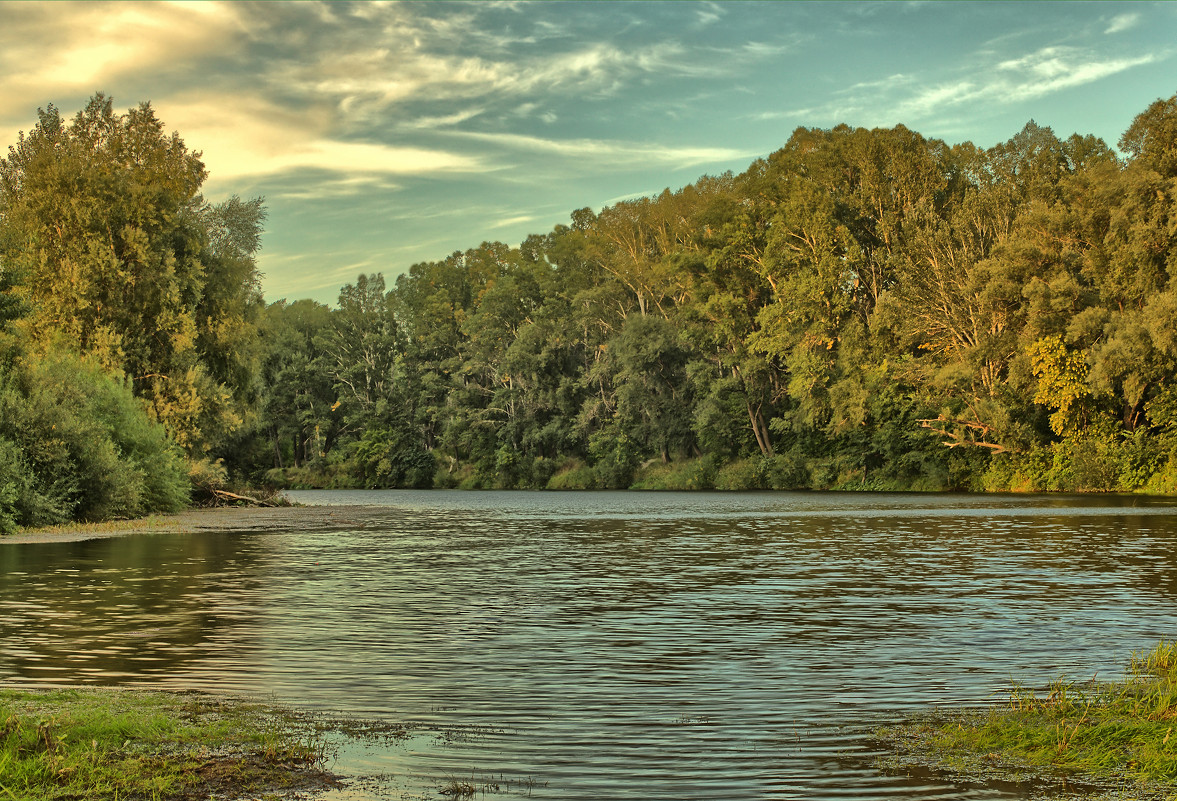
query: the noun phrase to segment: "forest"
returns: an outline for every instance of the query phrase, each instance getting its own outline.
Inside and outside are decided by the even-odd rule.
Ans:
[[[144,105],[116,115],[110,99],[98,94],[68,123],[51,105],[0,161],[0,529],[176,510],[210,486],[351,487],[915,490],[1177,493],[1177,96],[1156,101],[1136,117],[1114,149],[1090,134],[1061,138],[1033,122],[994,148],[945,143],[904,128],[798,128],[780,149],[740,173],[705,176],[679,190],[571,212],[568,222],[513,246],[491,241],[412,268],[390,281],[374,273],[341,288],[337,304],[263,299],[256,262],[267,211],[261,198],[208,203],[201,194],[206,165]]]

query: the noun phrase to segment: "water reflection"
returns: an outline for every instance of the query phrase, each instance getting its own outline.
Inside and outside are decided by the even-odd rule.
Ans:
[[[111,684],[165,681],[180,673],[256,651],[259,606],[265,577],[259,558],[263,553],[259,542],[211,534],[197,537],[152,535],[51,544],[18,544],[0,547],[0,677],[20,679],[25,682]],[[235,666],[246,671],[255,666],[246,660]]]
[[[544,798],[857,798],[1015,798],[1017,790],[958,786],[933,779],[882,776],[874,769],[869,734],[879,722],[931,703],[979,703],[1014,675],[1031,680],[1117,670],[1127,652],[1171,632],[1177,516],[1156,500],[909,496],[440,493],[399,493],[311,495],[316,500],[389,504],[364,513],[365,527],[350,532],[136,537],[63,545],[0,546],[0,675],[19,681],[149,683],[269,694],[305,706],[416,721],[420,735],[401,747],[346,749],[341,770],[388,774],[333,798],[433,797],[446,778],[497,776],[501,794]]]

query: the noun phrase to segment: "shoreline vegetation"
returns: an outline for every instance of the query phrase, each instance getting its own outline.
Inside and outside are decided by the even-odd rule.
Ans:
[[[201,694],[106,688],[32,690],[0,688],[0,799],[7,801],[194,801],[213,797],[275,799],[293,791],[339,787],[339,780],[326,768],[331,751],[313,723],[288,710],[247,701],[217,698]]]
[[[1133,653],[1123,678],[1112,681],[1073,681],[1061,677],[1042,690],[1014,684],[1005,701],[983,709],[940,709],[897,726],[881,728],[876,734],[890,755],[880,760],[880,767],[889,772],[939,776],[970,783],[1010,783],[1044,790],[1110,794],[1116,798],[1171,800],[1177,797],[1177,642],[1160,641],[1151,651]]]

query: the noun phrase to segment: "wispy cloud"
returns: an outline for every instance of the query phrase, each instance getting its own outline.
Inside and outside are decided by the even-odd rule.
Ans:
[[[525,223],[531,222],[536,219],[534,215],[526,214],[528,215],[519,215],[499,220],[488,226],[492,229],[497,229],[515,226]]]
[[[486,111],[482,108],[469,108],[448,115],[432,116],[420,116],[414,117],[407,121],[400,123],[400,127],[412,129],[435,129],[452,127],[482,115]]]
[[[1132,68],[1155,62],[1159,57],[1148,53],[1133,57],[1100,60],[1072,48],[1048,47],[1025,57],[1000,64],[998,68],[1011,76],[1008,81],[998,79],[987,85],[987,91],[997,96],[1006,95],[1011,102],[1037,98],[1062,90],[1090,83]]]
[[[363,195],[370,195],[374,192],[388,192],[402,189],[401,184],[388,180],[387,176],[375,175],[356,175],[341,178],[329,177],[309,183],[300,182],[297,188],[282,189],[268,192],[268,199],[318,201],[357,197]]]
[[[569,158],[588,168],[597,169],[602,163],[618,167],[638,163],[658,163],[675,167],[687,167],[749,158],[757,154],[733,148],[698,146],[663,146],[655,144],[611,140],[589,139],[552,139],[529,135],[508,133],[462,132],[450,134],[451,137],[484,142],[527,153],[547,153]]]
[[[698,27],[706,27],[720,21],[727,12],[724,7],[714,2],[706,2],[695,7],[696,23]]]
[[[1104,34],[1113,34],[1122,32],[1130,29],[1136,26],[1139,22],[1141,18],[1140,14],[1135,12],[1118,15],[1112,18]]]
[[[855,117],[884,118],[890,122],[921,122],[974,105],[1001,106],[1025,102],[1084,85],[1142,66],[1162,60],[1165,55],[1148,53],[1125,57],[1103,57],[1089,50],[1071,46],[1048,46],[1014,58],[1002,57],[991,51],[975,55],[968,67],[960,69],[958,77],[930,82],[912,73],[898,73],[883,79],[860,82],[834,92],[835,99],[821,105],[750,115],[754,120],[807,119],[807,124],[830,119],[850,120]]]

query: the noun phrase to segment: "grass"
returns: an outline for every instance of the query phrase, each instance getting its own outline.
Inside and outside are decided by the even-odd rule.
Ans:
[[[1133,653],[1124,678],[1110,682],[1070,682],[1062,678],[1039,691],[1015,684],[1006,701],[984,710],[940,711],[904,725],[880,730],[879,735],[894,755],[884,762],[893,770],[930,769],[964,777],[1019,781],[1032,784],[1083,785],[1104,789],[1128,789],[1134,798],[1177,798],[1177,642],[1161,642],[1150,651]]]
[[[335,778],[323,769],[328,754],[323,742],[281,711],[256,704],[216,699],[199,695],[103,689],[73,689],[48,691],[0,690],[0,801],[98,801],[190,801],[213,798],[257,797],[285,789],[332,786]]]
[[[36,533],[63,534],[86,533],[97,534],[130,531],[168,531],[178,529],[178,523],[171,519],[154,515],[142,518],[115,520],[100,522],[74,522],[50,526],[18,528],[17,533]]]

